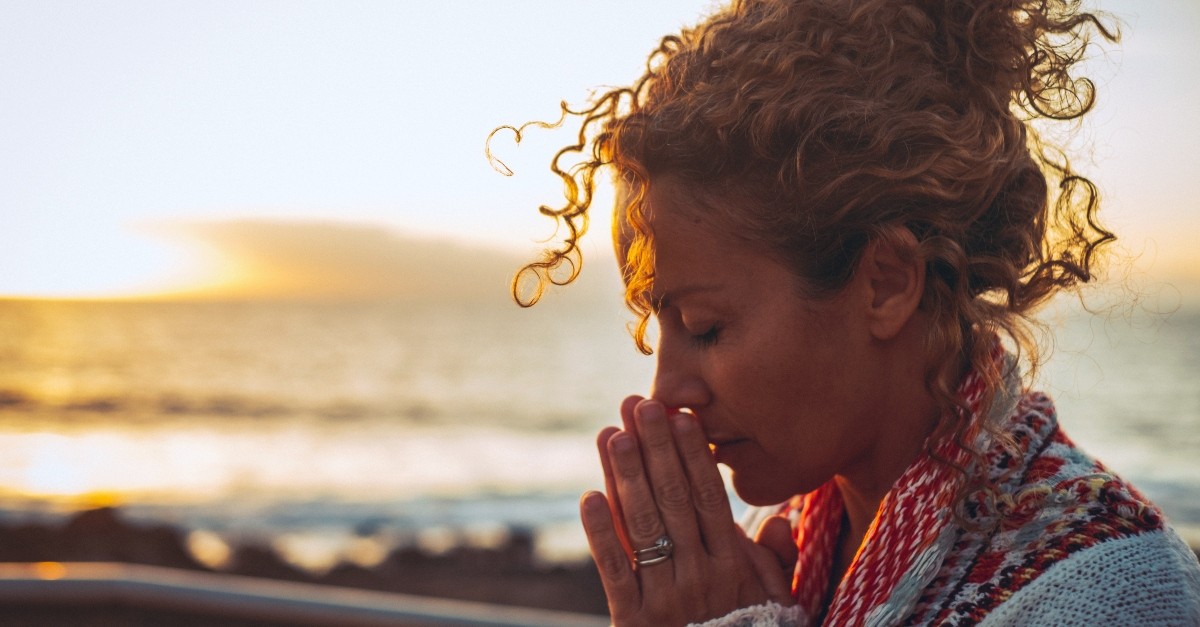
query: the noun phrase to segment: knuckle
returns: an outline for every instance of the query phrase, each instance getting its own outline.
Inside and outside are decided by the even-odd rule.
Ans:
[[[631,516],[630,523],[630,530],[634,535],[647,538],[661,536],[661,527],[658,514],[657,512],[644,511],[635,513]]]
[[[623,460],[623,463],[617,463],[615,469],[617,474],[621,477],[627,479],[635,479],[641,476],[643,473],[642,467],[638,464],[632,461],[627,460]]]
[[[723,485],[706,485],[698,487],[695,491],[695,498],[700,508],[707,510],[715,510],[723,508],[728,498],[724,489]]]
[[[678,569],[675,576],[675,585],[678,590],[701,591],[705,588],[705,583],[702,579],[702,575],[706,570],[698,565],[692,565],[693,567]]]
[[[629,575],[631,572],[630,566],[626,557],[623,552],[607,551],[599,554],[595,554],[593,558],[599,571],[608,580],[614,582],[619,582]]]
[[[656,497],[660,506],[674,511],[681,510],[685,510],[691,508],[691,490],[687,485],[679,481],[669,481],[658,487],[656,491]]]
[[[655,453],[663,454],[673,449],[674,445],[673,441],[669,433],[661,433],[657,431],[650,431],[642,435],[643,442],[647,449]]]

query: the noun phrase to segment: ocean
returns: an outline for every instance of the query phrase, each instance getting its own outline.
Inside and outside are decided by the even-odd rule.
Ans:
[[[49,519],[88,505],[118,505],[131,518],[170,522],[189,531],[188,541],[200,559],[219,565],[231,543],[253,539],[269,542],[292,562],[318,571],[344,559],[370,567],[397,544],[414,543],[429,549],[498,542],[512,527],[534,531],[538,556],[549,561],[583,559],[587,547],[576,517],[579,494],[602,485],[592,439],[598,428],[616,422],[616,408],[624,395],[647,392],[654,360],[637,353],[624,327],[630,318],[616,303],[554,301],[525,311],[505,302],[460,303],[129,302],[0,301],[0,518]],[[1094,315],[1067,306],[1047,318],[1057,338],[1051,359],[1038,375],[1038,385],[1056,397],[1063,426],[1074,439],[1148,494],[1194,545],[1200,539],[1200,307],[1153,313],[1139,309]]]

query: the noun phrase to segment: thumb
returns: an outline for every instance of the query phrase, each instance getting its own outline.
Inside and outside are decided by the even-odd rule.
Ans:
[[[789,573],[794,569],[798,556],[798,549],[793,539],[791,525],[787,518],[781,515],[777,515],[766,519],[759,527],[755,539],[757,544],[770,550],[778,560],[780,568]]]
[[[743,535],[741,540],[759,583],[762,592],[766,594],[768,599],[785,606],[793,605],[795,601],[791,595],[791,578],[789,572],[785,572],[778,568],[778,561],[773,551],[757,544]]]

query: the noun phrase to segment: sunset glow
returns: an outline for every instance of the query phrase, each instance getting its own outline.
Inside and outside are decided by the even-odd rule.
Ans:
[[[483,141],[495,126],[556,117],[559,100],[580,103],[597,86],[627,82],[636,76],[659,36],[705,13],[709,0],[623,1],[615,3],[531,2],[514,6],[425,4],[417,12],[402,4],[267,3],[182,5],[127,2],[110,5],[5,4],[0,17],[0,84],[23,86],[0,101],[0,166],[8,175],[0,199],[10,221],[0,233],[0,297],[289,297],[359,298],[379,291],[378,277],[347,273],[340,257],[263,257],[230,236],[185,231],[198,223],[213,225],[259,222],[336,224],[527,253],[553,229],[535,207],[558,200],[557,184],[545,166],[555,147],[568,142],[570,132],[535,132],[523,146],[497,146],[517,176],[499,176],[483,156]],[[1125,22],[1121,46],[1092,54],[1100,101],[1080,132],[1078,166],[1098,182],[1107,199],[1102,214],[1142,271],[1160,279],[1200,278],[1200,256],[1192,241],[1200,229],[1200,181],[1189,155],[1200,132],[1200,120],[1181,114],[1200,94],[1200,4],[1118,1],[1099,3]],[[608,264],[603,210],[593,224],[599,259]]]
[[[224,271],[221,255],[210,254],[199,246],[189,246],[154,235],[141,229],[105,225],[102,229],[62,229],[46,235],[36,235],[19,250],[0,254],[4,264],[20,270],[0,277],[0,296],[32,298],[102,298],[136,296],[169,292],[185,286],[195,289],[219,283]]]
[[[540,435],[551,450],[561,450],[554,457],[580,467],[575,475],[541,476],[537,471],[548,461],[531,459],[518,465],[505,457],[504,446],[512,438],[496,430],[482,429],[451,435],[413,429],[402,438],[386,431],[386,425],[371,424],[366,433],[313,434],[299,429],[245,429],[231,446],[231,440],[206,428],[127,430],[101,428],[75,433],[0,433],[0,448],[8,455],[0,481],[8,496],[47,498],[80,507],[112,506],[126,499],[153,498],[163,502],[185,502],[236,497],[271,490],[298,490],[309,496],[346,491],[346,486],[356,485],[357,496],[390,493],[451,493],[464,483],[465,475],[487,467],[494,489],[527,488],[531,477],[539,477],[540,488],[584,482],[600,469],[592,459],[589,443],[572,435]],[[470,451],[475,461],[465,465],[446,464],[440,459],[450,440]],[[411,461],[406,469],[383,475],[374,472],[399,456]],[[256,463],[256,455],[269,450],[275,461],[269,467]],[[322,450],[322,467],[316,468],[309,462],[313,451]]]
[[[632,398],[652,398],[694,414],[714,440],[729,428],[769,436],[755,410],[780,404],[748,400],[765,385],[831,363],[829,400],[845,389],[830,352],[785,346],[795,358],[763,361],[750,344],[770,344],[770,333],[745,332],[763,319],[781,328],[824,319],[761,317],[754,290],[728,290],[647,320],[630,307],[613,246],[614,172],[598,168],[578,250],[584,264],[570,285],[547,285],[536,307],[518,306],[540,284],[520,269],[550,259],[575,232],[547,216],[571,214],[558,171],[589,173],[578,165],[579,116],[559,116],[638,80],[663,37],[699,21],[727,0],[561,0],[410,2],[391,0],[262,0],[55,2],[0,2],[0,358],[0,550],[23,578],[80,579],[73,563],[135,560],[134,576],[142,566],[215,569],[203,578],[245,575],[447,597],[447,607],[478,593],[483,602],[563,604],[570,611],[606,611],[584,528],[596,529],[580,495],[607,488],[595,434],[622,427]],[[1194,549],[1200,546],[1200,219],[1199,116],[1188,113],[1200,97],[1200,1],[1080,0],[1120,22],[1121,42],[1089,49],[1079,68],[1096,85],[1096,106],[1082,119],[1035,130],[1101,193],[1097,224],[1117,237],[1082,265],[1095,279],[1045,299],[1024,319],[973,327],[960,340],[1009,348],[1031,330],[1002,383],[1019,382],[1037,408],[1054,398],[1052,417],[1078,445],[1144,493]],[[708,261],[737,260],[735,283],[776,262],[764,239],[750,256],[684,242]],[[896,366],[893,352],[933,324],[922,306],[890,340],[853,354]],[[853,410],[920,389],[903,373],[857,395]],[[720,466],[733,519],[747,519],[728,467]],[[829,327],[862,349],[866,318]],[[991,307],[1026,300],[1019,291],[968,296]],[[789,407],[765,422],[817,416],[821,408]],[[874,428],[855,410],[872,443],[901,423]],[[715,333],[683,338],[694,317]],[[699,205],[723,203],[695,180]],[[811,290],[781,295],[789,312]],[[630,336],[645,322],[647,355]],[[934,37],[954,49],[959,28]],[[595,607],[572,607],[589,593]],[[817,437],[837,436],[814,422]]]

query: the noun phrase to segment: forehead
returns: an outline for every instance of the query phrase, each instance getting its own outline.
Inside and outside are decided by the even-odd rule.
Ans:
[[[645,218],[651,236],[654,261],[654,291],[656,296],[670,296],[683,290],[699,287],[724,288],[753,285],[768,279],[775,281],[783,277],[793,286],[795,278],[764,248],[737,236],[689,199],[692,194],[681,193],[675,185],[660,185],[650,187],[646,196]]]

